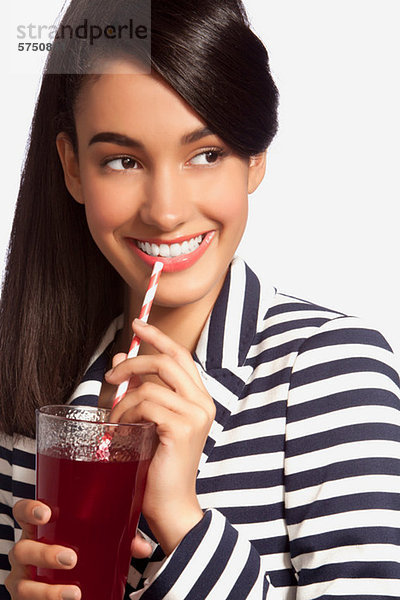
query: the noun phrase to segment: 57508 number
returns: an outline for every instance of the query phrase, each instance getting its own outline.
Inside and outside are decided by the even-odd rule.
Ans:
[[[50,42],[46,43],[28,42],[21,42],[19,43],[18,44],[18,51],[50,51],[52,47],[52,45]]]

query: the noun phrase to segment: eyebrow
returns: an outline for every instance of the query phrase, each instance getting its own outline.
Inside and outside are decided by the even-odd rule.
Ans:
[[[113,132],[100,132],[92,137],[89,142],[88,146],[98,143],[104,142],[137,149],[144,150],[144,145],[139,141],[128,136]],[[181,141],[182,145],[188,145],[210,135],[215,135],[214,132],[207,127],[200,128],[182,136]]]
[[[181,139],[181,144],[185,145],[196,142],[203,138],[211,135],[215,135],[214,132],[207,127],[203,127],[205,128],[200,128],[188,134],[184,135]]]

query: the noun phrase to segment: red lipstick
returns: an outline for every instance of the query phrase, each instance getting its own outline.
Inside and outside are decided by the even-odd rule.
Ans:
[[[156,261],[160,261],[164,264],[163,271],[166,272],[177,272],[189,268],[195,264],[206,251],[215,236],[216,231],[212,231],[205,234],[200,246],[195,250],[187,254],[183,254],[173,257],[151,256],[139,248],[137,244],[137,241],[144,243],[146,242],[158,244],[158,245],[165,244],[169,245],[178,244],[196,237],[198,236],[189,236],[178,238],[168,242],[160,239],[137,240],[130,238],[126,238],[131,249],[148,265],[153,266]]]

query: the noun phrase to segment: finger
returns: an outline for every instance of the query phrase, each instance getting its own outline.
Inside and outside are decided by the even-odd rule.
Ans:
[[[134,558],[139,559],[146,558],[152,555],[153,550],[151,544],[140,535],[138,532],[133,539],[131,545],[131,553]]]
[[[142,381],[140,377],[137,375],[132,375],[129,380],[128,391],[132,390],[136,388],[141,385]],[[125,353],[118,353],[113,357],[112,362],[112,367],[114,368],[119,364],[126,360],[127,358],[127,354]]]
[[[190,441],[197,445],[200,439],[203,447],[209,431],[210,426],[210,422],[205,412],[198,408],[191,420],[171,411],[165,407],[150,401],[145,400],[136,406],[128,409],[124,415],[124,419],[131,423],[144,421],[149,422],[154,422],[156,425],[156,431],[161,445],[170,447],[178,443]]]
[[[135,422],[136,408],[140,403],[148,401],[163,407],[172,412],[192,420],[200,425],[204,422],[209,422],[214,416],[203,405],[189,402],[176,393],[168,389],[153,382],[146,382],[132,392],[127,394],[113,409],[110,419],[112,422],[131,423]]]
[[[112,365],[113,369],[115,367],[122,362],[127,359],[127,354],[122,352],[114,355],[112,359]]]
[[[5,580],[6,587],[12,598],[18,598],[18,600],[80,600],[82,596],[79,588],[75,586],[50,585],[29,580],[15,580],[10,576]]]
[[[189,440],[194,443],[196,439],[202,439],[204,444],[210,429],[211,420],[204,409],[192,405],[191,418],[171,410],[167,407],[148,400],[144,400],[137,405],[130,407],[122,414],[120,423],[138,423],[143,421],[156,423],[156,431],[160,442],[163,444],[169,443],[173,438],[175,441],[182,440]]]
[[[127,410],[124,416],[129,422],[142,422],[140,421],[153,422],[156,424],[156,429],[160,442],[163,444],[167,443],[173,436],[178,437],[184,431],[184,427],[182,425],[186,420],[179,415],[160,405],[150,401],[145,400],[139,404]]]
[[[50,519],[51,515],[51,511],[48,506],[38,501],[30,500],[20,500],[13,506],[13,516],[22,529],[24,537],[34,538],[35,532],[35,526],[47,523]]]
[[[106,380],[112,384],[118,384],[130,378],[133,374],[138,375],[146,375],[153,374],[158,376],[162,382],[182,396],[187,398],[198,404],[203,404],[207,397],[209,403],[211,400],[204,388],[200,388],[193,380],[189,374],[171,357],[165,354],[158,354],[156,355],[144,355],[124,361],[106,374]]]
[[[46,544],[29,539],[22,539],[15,544],[9,554],[10,563],[13,567],[26,566],[32,566],[51,569],[61,569],[68,570],[74,568],[77,562],[77,555],[72,549],[57,545],[52,545]]]
[[[133,409],[143,401],[150,401],[160,405],[174,412],[179,413],[188,410],[189,403],[181,398],[174,392],[168,388],[159,385],[153,382],[146,382],[134,390],[128,392],[124,398],[115,406],[109,419],[113,422],[133,423],[132,418],[135,413]]]
[[[138,319],[135,319],[132,324],[134,332],[142,339],[153,346],[159,352],[167,355],[174,359],[190,376],[196,383],[199,386],[203,389],[203,384],[200,376],[191,354],[188,350],[174,341],[168,336],[162,332],[155,326],[149,325]]]

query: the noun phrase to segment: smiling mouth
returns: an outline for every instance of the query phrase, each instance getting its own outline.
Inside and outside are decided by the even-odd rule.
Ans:
[[[170,244],[166,243],[162,243],[158,244],[154,242],[135,240],[137,247],[143,252],[149,256],[153,257],[172,258],[190,254],[198,249],[205,238],[206,234],[202,234],[186,240],[181,243],[174,242]]]
[[[185,237],[177,238],[169,243],[160,239],[141,240],[132,238],[127,238],[128,244],[137,256],[146,263],[151,266],[157,261],[163,262],[163,271],[172,273],[184,270],[193,266],[204,254],[210,246],[217,233],[213,230],[208,232],[190,237]]]

